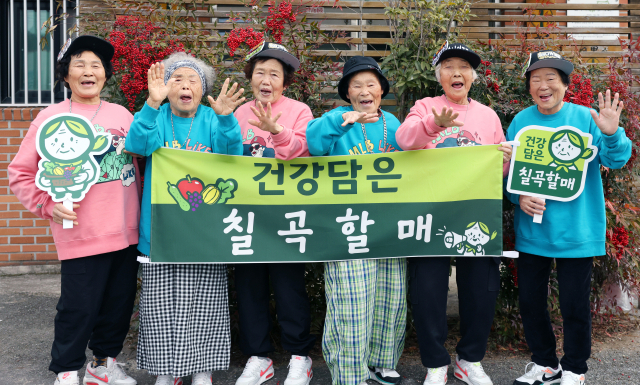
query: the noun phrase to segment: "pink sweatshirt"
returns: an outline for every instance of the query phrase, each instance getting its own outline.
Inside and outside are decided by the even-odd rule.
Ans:
[[[69,112],[69,100],[45,108],[31,124],[16,156],[8,167],[9,183],[11,190],[25,207],[40,218],[49,219],[59,259],[63,260],[83,257],[117,251],[138,243],[138,230],[140,211],[141,182],[137,159],[123,153],[125,139],[134,116],[123,107],[103,101],[100,110],[92,122],[99,129],[112,134],[110,147],[105,154],[95,157],[100,165],[100,178],[96,184],[92,186],[76,210],[78,225],[64,231],[61,225],[52,221],[52,214],[55,203],[48,193],[36,187],[35,180],[40,158],[35,143],[38,126],[46,119],[56,114]],[[73,103],[71,112],[91,119],[99,106]]]
[[[258,157],[274,157],[285,160],[309,156],[306,138],[306,131],[307,123],[314,118],[311,111],[307,104],[282,96],[272,107],[272,117],[282,111],[283,115],[276,122],[283,127],[283,131],[275,135],[249,124],[248,120],[259,120],[249,107],[257,108],[255,100],[245,103],[236,110],[234,114],[242,130],[243,146],[243,155]],[[262,106],[266,111],[266,105]]]
[[[491,108],[471,99],[469,105],[460,105],[453,103],[447,103],[446,97],[443,95],[435,98],[428,97],[417,101],[411,109],[409,114],[396,132],[396,140],[400,147],[405,150],[429,149],[447,147],[498,144],[506,140],[499,117]],[[450,107],[460,114],[457,119],[465,124],[461,127],[451,127],[444,130],[435,124],[432,108],[433,106],[439,114],[443,107]],[[509,163],[503,165],[503,176],[508,175]]]

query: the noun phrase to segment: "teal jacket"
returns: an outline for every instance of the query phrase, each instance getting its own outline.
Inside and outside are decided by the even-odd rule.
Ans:
[[[144,176],[144,186],[142,200],[138,250],[145,255],[150,255],[151,183],[152,155],[156,150],[162,147],[172,148],[174,140],[173,132],[175,132],[175,140],[180,146],[184,143],[184,149],[193,151],[234,155],[242,155],[243,151],[241,129],[233,114],[225,115],[218,115],[209,107],[199,105],[192,125],[192,118],[183,118],[173,115],[173,129],[171,118],[171,111],[168,103],[163,105],[157,110],[145,104],[142,109],[135,115],[126,139],[125,150],[147,157]],[[187,137],[191,126],[191,133]]]
[[[562,126],[572,126],[592,135],[593,139],[592,145],[598,148],[597,156],[589,163],[584,189],[579,197],[569,202],[546,200],[546,207],[541,224],[533,223],[533,218],[525,213],[517,205],[514,217],[514,224],[516,235],[516,250],[536,255],[554,258],[575,258],[605,255],[606,225],[605,206],[600,169],[600,165],[614,169],[623,167],[630,158],[632,146],[630,141],[626,136],[623,128],[619,128],[612,136],[603,135],[590,115],[589,108],[566,102],[558,113],[551,115],[541,114],[535,105],[520,112],[510,124],[506,136],[507,140],[513,140],[518,132],[523,128],[530,125],[536,125],[554,128]],[[505,192],[506,196],[515,204],[519,205],[519,195]]]
[[[306,134],[309,151],[312,156],[333,155],[352,155],[402,151],[395,139],[395,134],[400,125],[399,121],[393,114],[383,111],[387,124],[387,135],[386,148],[383,148],[384,138],[383,120],[381,116],[376,123],[369,123],[365,125],[367,136],[369,142],[365,144],[361,123],[350,124],[342,127],[343,122],[342,114],[354,110],[352,106],[342,106],[327,112],[321,117],[313,120],[308,123]]]

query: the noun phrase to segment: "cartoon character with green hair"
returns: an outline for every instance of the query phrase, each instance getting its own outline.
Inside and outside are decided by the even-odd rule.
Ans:
[[[497,236],[497,231],[495,231],[491,234],[487,225],[481,222],[472,222],[466,228],[463,240],[457,245],[456,250],[458,253],[467,256],[485,255],[485,249],[482,247]]]
[[[575,163],[580,159],[590,160],[595,154],[593,150],[589,148],[587,143],[585,143],[581,135],[571,130],[566,129],[559,131],[552,135],[549,141],[548,147],[550,156],[554,159],[548,166],[556,167],[556,171],[562,170],[567,173],[570,170],[578,170]]]
[[[103,154],[108,148],[110,143],[107,135],[95,132],[92,124],[84,117],[74,114],[60,114],[47,119],[39,128],[36,140],[37,150],[41,157],[39,164],[39,170],[36,176],[36,185],[41,189],[48,192],[56,203],[65,200],[78,201],[82,200],[89,189],[99,178],[98,172],[99,166],[93,155]]]

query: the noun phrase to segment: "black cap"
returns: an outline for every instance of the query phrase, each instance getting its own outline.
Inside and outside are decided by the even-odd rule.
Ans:
[[[524,65],[523,76],[527,73],[540,68],[554,68],[564,72],[567,76],[570,75],[574,68],[573,64],[565,59],[557,52],[550,50],[544,50],[542,51],[534,52],[530,54],[528,62]]]
[[[110,62],[114,55],[115,50],[111,43],[98,37],[87,35],[82,35],[73,40],[68,39],[61,49],[57,59],[59,62],[62,58],[67,57],[80,51],[90,51],[99,54],[106,62]]]
[[[297,71],[300,65],[300,61],[287,50],[283,45],[275,43],[263,41],[247,53],[245,60],[248,61],[254,57],[267,57],[277,59],[290,66],[293,67],[294,71]]]
[[[372,57],[355,56],[348,60],[343,67],[343,75],[338,84],[338,92],[340,97],[345,101],[351,103],[347,96],[348,94],[349,79],[358,72],[365,71],[373,71],[377,73],[383,92],[382,96],[383,98],[388,94],[390,86],[388,81],[383,74],[381,69],[377,62]]]
[[[465,45],[461,43],[456,43],[450,44],[446,40],[438,51],[433,57],[432,66],[435,66],[444,60],[452,57],[456,57],[461,58],[465,60],[470,63],[475,70],[480,64],[481,60],[480,56],[470,49]]]

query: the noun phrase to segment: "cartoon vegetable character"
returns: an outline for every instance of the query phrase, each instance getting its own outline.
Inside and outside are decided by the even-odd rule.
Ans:
[[[40,169],[36,177],[36,183],[38,187],[49,192],[53,197],[55,201],[63,201],[70,194],[72,200],[77,201],[81,200],[89,187],[97,181],[99,167],[93,156],[105,152],[110,144],[107,136],[95,133],[89,121],[81,116],[70,114],[60,114],[45,121],[38,130],[36,142],[38,152],[42,158],[39,164]]]
[[[581,159],[589,160],[594,155],[593,150],[589,149],[581,136],[577,133],[571,130],[560,130],[553,135],[549,141],[548,147],[550,155],[554,160],[548,166],[556,167],[556,171],[562,170],[566,172],[570,170],[577,170],[575,162]]]

